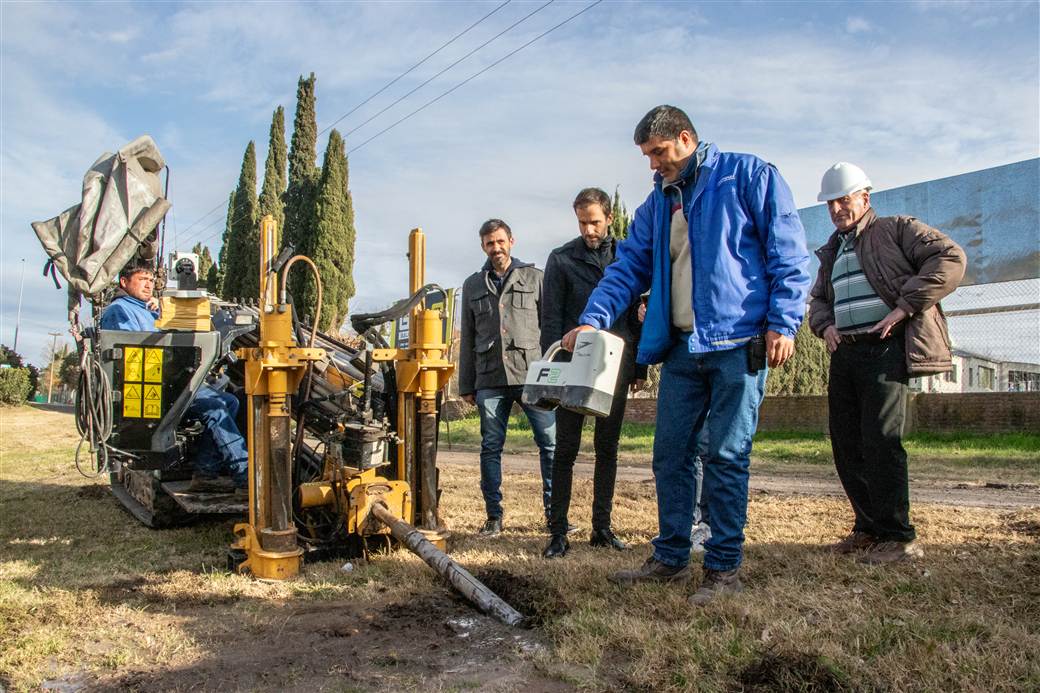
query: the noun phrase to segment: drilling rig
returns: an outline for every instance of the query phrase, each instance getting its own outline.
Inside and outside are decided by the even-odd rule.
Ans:
[[[425,280],[425,235],[417,228],[408,234],[409,294],[384,311],[353,315],[350,322],[361,338],[353,341],[319,331],[322,278],[313,261],[288,247],[279,251],[278,230],[271,216],[261,220],[259,296],[225,302],[198,288],[198,261],[186,253],[172,253],[169,269],[158,267],[162,311],[153,331],[106,330],[100,328],[100,317],[112,292],[111,280],[128,262],[160,262],[164,238],[158,225],[169,207],[158,181],[164,160],[150,137],[142,136],[113,155],[103,155],[84,178],[84,190],[102,191],[100,202],[92,197],[51,220],[32,225],[51,259],[47,267],[69,281],[70,321],[80,354],[81,372],[76,401],[76,423],[82,438],[75,460],[81,472],[107,476],[114,496],[141,522],[156,529],[185,523],[205,514],[246,515],[235,527],[228,568],[270,581],[296,576],[306,561],[370,555],[373,551],[404,546],[417,554],[478,607],[511,625],[523,618],[445,554],[451,534],[439,514],[440,485],[436,462],[440,396],[452,372],[443,313],[425,304],[441,288]],[[193,492],[190,481],[205,429],[188,408],[204,385],[236,395],[248,454],[248,494]],[[312,273],[318,297],[314,316],[298,316],[287,290],[289,272],[303,266]],[[380,332],[384,323],[408,319],[408,345],[390,346]],[[80,325],[78,304],[84,295],[93,307],[93,324]],[[91,253],[113,248],[99,264]]]

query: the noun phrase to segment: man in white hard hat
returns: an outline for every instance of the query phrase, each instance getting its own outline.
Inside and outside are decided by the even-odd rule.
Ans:
[[[938,302],[957,287],[965,271],[966,259],[963,250],[945,235],[910,216],[879,217],[870,206],[871,181],[860,167],[841,161],[825,171],[818,199],[826,203],[836,230],[817,254],[821,262],[817,279],[810,293],[809,324],[815,334],[825,340],[831,356],[828,393],[831,441],[837,471],[856,517],[850,534],[831,548],[837,553],[861,553],[860,562],[882,564],[922,556],[909,515],[907,456],[901,442],[908,378],[949,371],[953,367],[946,322]]]

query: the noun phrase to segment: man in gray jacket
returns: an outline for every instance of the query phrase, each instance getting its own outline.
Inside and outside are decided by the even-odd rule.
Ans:
[[[544,513],[549,516],[553,460],[555,448],[555,414],[524,404],[521,399],[528,366],[540,357],[540,330],[542,271],[530,264],[511,258],[511,251],[515,242],[509,226],[501,219],[489,219],[479,229],[481,248],[488,258],[481,270],[468,277],[463,285],[459,377],[459,391],[464,400],[479,407],[482,440],[480,457],[481,487],[486,507],[487,519],[479,534],[490,537],[502,531],[501,457],[509,416],[514,403],[519,403],[527,416],[540,452]]]

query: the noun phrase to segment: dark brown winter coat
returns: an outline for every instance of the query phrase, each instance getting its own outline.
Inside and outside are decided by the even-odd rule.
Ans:
[[[966,255],[957,243],[944,234],[909,216],[878,217],[873,209],[869,209],[858,224],[860,233],[856,248],[864,275],[874,290],[890,309],[901,308],[911,315],[905,325],[905,349],[908,374],[912,377],[949,371],[952,367],[951,347],[946,319],[939,302],[959,285],[966,269]],[[810,293],[809,324],[814,334],[821,337],[828,326],[834,324],[833,307],[834,295],[831,280],[832,267],[839,244],[839,233],[835,231],[824,246],[817,250],[820,266],[816,282]]]

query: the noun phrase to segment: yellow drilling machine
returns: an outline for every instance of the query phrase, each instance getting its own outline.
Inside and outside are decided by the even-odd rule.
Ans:
[[[247,517],[234,527],[235,539],[229,551],[229,569],[267,580],[290,579],[299,573],[304,561],[363,556],[402,545],[418,555],[482,610],[511,625],[523,618],[445,554],[450,535],[438,512],[440,489],[436,463],[440,396],[454,368],[449,359],[444,314],[432,305],[443,290],[425,280],[425,236],[419,228],[408,234],[409,295],[382,312],[352,315],[351,323],[360,338],[353,341],[319,331],[322,284],[319,270],[309,258],[279,247],[278,230],[271,216],[260,221],[259,296],[224,302],[198,287],[198,258],[189,253],[172,253],[168,267],[161,267],[163,236],[159,224],[169,207],[158,181],[164,162],[151,138],[144,135],[114,154],[101,157],[84,179],[84,188],[102,192],[54,219],[32,225],[49,256],[56,285],[59,273],[68,281],[70,320],[80,354],[81,373],[76,400],[76,423],[82,436],[76,466],[85,473],[84,454],[95,475],[108,475],[113,495],[141,522],[155,528],[174,526],[204,515],[225,514]],[[237,395],[239,424],[248,448],[248,495],[192,492],[191,482],[196,454],[206,442],[203,423],[193,417],[190,405],[204,386]],[[101,329],[101,316],[113,290],[112,280],[125,265],[146,261],[155,266],[162,311],[153,331]],[[298,316],[287,290],[290,271],[310,271],[317,300],[314,316]],[[408,344],[388,345],[382,327],[407,320]],[[77,308],[83,296],[93,305],[92,324],[81,326]]]

